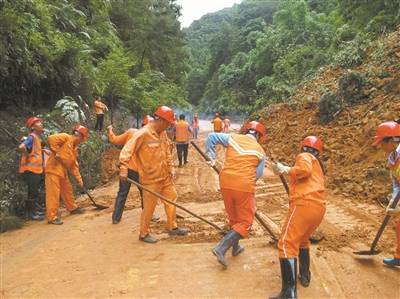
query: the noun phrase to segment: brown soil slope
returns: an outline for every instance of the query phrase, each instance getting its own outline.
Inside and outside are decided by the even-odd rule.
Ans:
[[[385,166],[386,156],[371,146],[376,127],[381,122],[395,119],[400,117],[400,60],[400,29],[381,41],[385,46],[385,56],[383,60],[378,62],[372,58],[372,54],[366,59],[365,63],[351,70],[339,68],[323,70],[319,77],[299,87],[296,93],[290,100],[290,104],[280,104],[269,107],[259,113],[268,130],[268,139],[265,146],[268,155],[276,159],[286,162],[291,163],[299,149],[299,143],[306,135],[317,135],[323,139],[325,147],[324,159],[328,172],[328,183],[334,194],[341,194],[350,198],[377,200],[381,202],[385,202],[390,190],[389,174]],[[323,94],[328,91],[336,92],[338,88],[338,82],[340,77],[351,71],[359,72],[367,75],[370,85],[367,89],[362,90],[362,94],[368,97],[367,101],[354,106],[346,106],[330,123],[323,125],[319,122],[318,107],[318,101]]]

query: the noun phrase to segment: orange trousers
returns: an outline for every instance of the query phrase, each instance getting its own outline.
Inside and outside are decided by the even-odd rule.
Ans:
[[[252,226],[255,215],[256,209],[256,205],[254,193],[248,192],[237,191],[231,189],[221,188],[221,191],[224,202],[225,208],[228,215],[229,223],[230,227],[244,238],[248,233]]]
[[[398,219],[396,223],[396,230],[397,242],[397,246],[395,254],[395,258],[399,258],[400,260],[400,219]]]
[[[317,203],[303,201],[297,203],[295,202],[290,204],[288,213],[282,228],[281,235],[278,244],[279,258],[293,258],[298,256],[300,248],[309,248],[310,246],[309,238],[318,227],[322,221],[325,213],[325,206]]]
[[[71,211],[79,207],[75,204],[75,199],[73,193],[73,189],[68,177],[62,177],[48,172],[45,176],[46,202],[46,216],[48,221],[51,221],[57,218],[60,200],[60,196],[63,200],[67,210]]]
[[[150,223],[156,206],[158,202],[159,198],[155,196],[148,192],[144,191],[143,196],[143,209],[141,215],[140,236],[143,237],[150,233]],[[171,201],[175,202],[177,199],[177,193],[174,184],[170,181],[166,183],[162,183],[145,185],[145,187],[166,197]],[[176,216],[176,207],[163,201],[164,206],[167,219],[167,229],[171,230],[177,227]]]

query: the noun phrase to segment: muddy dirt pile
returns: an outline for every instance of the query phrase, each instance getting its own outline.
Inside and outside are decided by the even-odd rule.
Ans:
[[[268,129],[268,138],[265,144],[266,153],[273,158],[288,163],[293,163],[295,156],[299,149],[299,143],[306,135],[317,135],[323,139],[325,147],[323,159],[327,168],[328,186],[335,195],[342,195],[346,198],[376,200],[385,204],[390,192],[390,184],[389,173],[386,168],[386,159],[385,155],[371,146],[376,128],[381,122],[400,118],[400,29],[385,38],[382,42],[385,46],[385,58],[378,62],[372,57],[373,49],[364,64],[351,70],[339,68],[324,70],[319,77],[299,87],[297,93],[290,99],[289,104],[280,104],[269,107],[258,113]],[[368,87],[359,92],[367,99],[356,105],[345,105],[343,109],[337,113],[332,121],[324,125],[320,123],[318,112],[318,102],[323,94],[330,91],[337,92],[340,78],[351,72],[358,72],[368,77]]]

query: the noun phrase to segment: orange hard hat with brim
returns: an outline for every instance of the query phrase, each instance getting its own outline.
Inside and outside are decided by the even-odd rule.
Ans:
[[[31,117],[27,119],[26,122],[26,126],[27,128],[31,128],[36,122],[43,122],[43,119],[36,117]]]
[[[323,151],[323,145],[321,139],[315,136],[307,136],[301,143],[301,148],[304,147],[309,147],[317,150],[321,155]]]
[[[246,132],[247,131],[250,130],[253,130],[257,132],[260,136],[261,137],[265,137],[266,135],[266,129],[264,125],[257,121],[252,121],[248,123],[247,123],[245,127]]]
[[[161,106],[156,110],[155,115],[165,120],[171,124],[175,123],[176,120],[173,109],[167,106]]]
[[[373,146],[376,146],[380,144],[384,138],[391,137],[400,137],[400,124],[394,121],[388,121],[390,122],[385,122],[379,125],[376,131],[376,136],[375,134],[374,139]]]
[[[81,134],[84,140],[87,140],[89,136],[89,130],[85,127],[81,125],[76,125],[73,130],[73,132],[77,132]]]

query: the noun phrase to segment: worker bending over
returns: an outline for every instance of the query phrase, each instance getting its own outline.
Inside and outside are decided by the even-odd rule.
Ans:
[[[119,223],[122,217],[123,212],[128,194],[131,186],[131,183],[125,180],[125,181],[120,180],[119,184],[119,188],[115,202],[114,209],[112,216],[112,223],[115,224]],[[110,142],[115,145],[120,146],[124,146],[134,135],[139,130],[132,128],[126,130],[123,134],[119,135],[114,134],[111,124],[108,128],[108,137]],[[134,159],[131,159],[129,164],[128,173],[128,178],[136,182],[139,182],[139,175],[137,167]],[[143,118],[142,127],[154,120],[151,116],[148,115]],[[142,189],[138,188],[140,194],[141,202],[141,206],[143,210],[143,194]],[[160,217],[153,217],[153,221],[157,221]]]
[[[206,151],[212,160],[211,164],[215,166],[216,153],[215,146],[220,144],[227,148],[225,156],[225,162],[219,178],[221,191],[226,211],[228,215],[230,230],[212,251],[217,258],[218,262],[227,268],[228,264],[225,258],[225,254],[230,247],[232,247],[232,255],[237,256],[245,249],[239,244],[239,240],[246,237],[252,225],[256,211],[255,190],[256,180],[262,176],[265,163],[265,153],[259,142],[266,134],[266,129],[260,122],[252,121],[245,126],[245,134],[241,135],[237,134],[210,133],[206,141]]]
[[[178,159],[179,163],[179,167],[182,167],[184,163],[186,165],[188,162],[187,157],[188,159],[188,150],[190,137],[192,133],[192,130],[189,125],[185,120],[185,115],[181,114],[179,117],[179,121],[175,124],[174,131],[174,138],[176,145]]]
[[[27,138],[22,141],[18,148],[22,153],[20,164],[19,171],[27,185],[28,189],[28,194],[26,202],[25,200],[26,208],[26,215],[29,220],[44,220],[44,203],[40,198],[40,184],[43,179],[44,161],[44,154],[41,143],[41,136],[43,132],[43,120],[36,117],[30,117],[26,122],[26,126],[30,132]]]
[[[155,120],[142,128],[129,140],[122,150],[120,156],[120,179],[123,181],[127,179],[130,162],[133,158],[138,168],[140,181],[145,187],[166,197],[172,201],[176,201],[177,195],[173,180],[175,176],[170,148],[170,142],[165,132],[167,128],[175,123],[175,119],[173,110],[166,106],[160,106],[155,113]],[[157,243],[156,239],[150,235],[150,223],[159,198],[144,190],[144,208],[141,214],[141,220],[139,240],[148,243]],[[187,234],[187,230],[178,228],[176,220],[176,207],[163,201],[167,218],[167,229],[170,236],[179,236]]]
[[[214,132],[222,132],[223,128],[223,122],[219,116],[219,113],[216,113],[214,119],[210,122],[213,124],[213,128]]]
[[[395,198],[400,194],[400,119],[396,122],[392,121],[383,123],[378,126],[375,138],[374,145],[380,147],[384,152],[388,154],[388,168],[390,168],[393,185],[392,197],[386,209],[388,214],[397,217],[396,227],[397,247],[395,251],[394,258],[384,258],[383,263],[389,266],[400,266],[400,202],[398,202],[396,206],[394,206]]]
[[[85,211],[76,205],[73,193],[73,189],[68,177],[68,172],[70,172],[75,178],[79,186],[83,188],[83,181],[79,171],[78,156],[78,146],[87,140],[89,135],[88,128],[77,124],[73,130],[72,135],[62,133],[49,136],[47,142],[51,150],[51,154],[48,160],[45,170],[46,175],[45,179],[46,193],[46,201],[47,219],[49,224],[60,225],[64,223],[58,217],[59,201],[61,196],[67,209],[71,214],[81,214]]]
[[[314,136],[309,136],[304,139],[301,144],[301,152],[296,158],[295,164],[292,168],[279,163],[273,163],[273,169],[276,174],[287,174],[289,177],[289,210],[282,228],[282,232],[278,243],[278,247],[281,271],[282,287],[279,295],[271,298],[297,298],[297,259],[299,256],[299,279],[301,284],[306,287],[309,285],[311,279],[310,266],[310,245],[309,238],[321,223],[325,213],[326,199],[324,169],[320,159],[322,152],[322,143],[320,139]]]
[[[103,129],[104,117],[104,113],[108,111],[108,107],[103,103],[101,97],[96,95],[94,105],[96,117],[95,131],[102,131]]]

